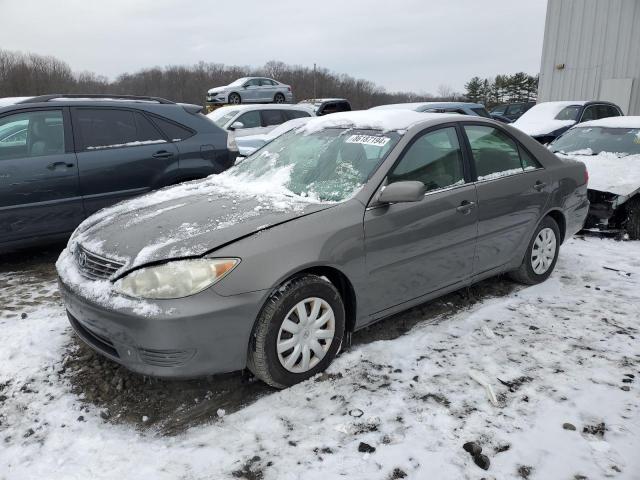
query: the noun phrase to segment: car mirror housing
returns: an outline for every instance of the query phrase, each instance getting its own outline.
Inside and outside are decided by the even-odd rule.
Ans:
[[[240,129],[244,128],[244,124],[241,122],[237,121],[233,123],[229,128],[232,130]]]
[[[426,192],[426,187],[421,181],[400,181],[391,183],[384,187],[377,200],[382,203],[395,203],[416,202],[422,200]]]

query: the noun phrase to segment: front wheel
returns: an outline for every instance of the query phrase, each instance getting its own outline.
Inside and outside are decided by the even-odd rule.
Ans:
[[[343,338],[345,326],[345,316],[344,307],[340,294],[332,283],[317,275],[302,275],[287,282],[268,299],[257,320],[253,333],[248,358],[248,367],[259,379],[276,388],[284,388],[305,380],[327,368],[338,352]]]
[[[557,223],[550,217],[545,217],[540,223],[536,229],[530,241],[522,263],[518,269],[510,273],[512,278],[521,283],[532,285],[543,282],[550,276],[554,269],[557,261],[560,243],[560,233]]]
[[[283,94],[281,93],[277,93],[274,98],[274,103],[279,104],[281,104],[285,102],[285,98]]]
[[[239,94],[235,93],[231,93],[228,97],[228,103],[231,104],[240,104],[241,102],[241,98]]]

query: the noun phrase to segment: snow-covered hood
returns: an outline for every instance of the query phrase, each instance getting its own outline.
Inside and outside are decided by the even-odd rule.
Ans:
[[[620,157],[617,153],[603,152],[597,155],[589,155],[589,151],[584,151],[582,155],[571,152],[567,154],[557,154],[561,157],[575,159],[585,164],[589,175],[588,189],[606,192],[621,196],[628,196],[632,194],[640,188],[640,155],[631,155]]]
[[[208,90],[208,92],[209,94],[218,93],[225,91],[230,88],[228,85],[224,85],[226,86],[221,86],[212,88]]]
[[[178,258],[200,256],[219,247],[272,226],[330,207],[335,204],[309,201],[305,199],[288,197],[284,195],[243,192],[235,191],[213,176],[203,180],[191,182],[160,190],[102,210],[86,220],[73,235],[69,246],[73,251],[78,243],[88,251],[126,264],[119,273],[144,264]]]
[[[574,120],[557,120],[553,119],[547,120],[532,120],[530,121],[519,119],[514,122],[511,125],[517,128],[527,134],[534,137],[552,134],[558,130],[565,128],[568,128],[576,123]]]

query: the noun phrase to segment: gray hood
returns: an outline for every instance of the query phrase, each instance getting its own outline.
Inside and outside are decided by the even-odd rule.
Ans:
[[[331,207],[332,203],[314,203],[281,195],[255,194],[231,191],[210,178],[200,181],[190,182],[173,187],[163,189],[102,210],[86,220],[75,232],[70,242],[72,251],[78,243],[91,252],[125,264],[123,271],[145,264],[177,258],[201,256],[224,245],[278,224]]]
[[[223,86],[221,86],[212,88],[208,90],[209,95],[210,94],[214,93],[223,92],[229,89],[230,87],[227,85]]]

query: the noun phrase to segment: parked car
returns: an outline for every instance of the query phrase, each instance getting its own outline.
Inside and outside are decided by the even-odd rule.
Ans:
[[[557,102],[546,102],[540,103],[531,108],[518,119],[512,125],[531,136],[543,144],[547,144],[576,124],[582,122],[624,115],[619,107],[611,102],[595,101],[559,101]]]
[[[0,109],[0,250],[37,244],[68,236],[82,220],[96,211],[124,199],[162,187],[220,172],[232,166],[238,151],[227,134],[199,113],[202,107],[175,103],[153,97],[125,97],[85,95],[49,95],[30,98]]]
[[[589,214],[584,228],[620,234],[627,233],[632,240],[640,240],[640,117],[622,116],[581,123],[573,127],[549,145],[549,149],[558,155],[578,159],[586,164],[589,175],[588,193],[590,202]]]
[[[508,119],[512,122],[516,120],[537,103],[535,102],[515,102],[513,103],[503,104],[495,106],[490,112],[491,117],[497,119],[497,117],[502,117]]]
[[[508,124],[513,123],[513,122],[511,119],[499,114],[494,113],[490,113],[490,117],[495,120]]]
[[[294,129],[303,125],[314,117],[302,117],[290,120],[278,126],[266,134],[260,134],[238,137],[236,140],[238,147],[240,157],[246,157],[252,154],[259,149],[276,138]]]
[[[227,131],[237,138],[243,136],[262,134],[266,134],[279,125],[289,120],[300,118],[307,118],[314,115],[312,110],[303,106],[293,105],[237,105],[218,108],[206,116],[211,120],[219,127]]]
[[[488,277],[508,272],[521,282],[533,284],[546,280],[554,269],[561,243],[581,228],[588,209],[585,167],[581,162],[562,160],[522,132],[489,119],[452,115],[396,111],[343,112],[310,120],[305,126],[280,137],[224,174],[167,189],[106,209],[82,223],[57,261],[61,290],[72,327],[91,348],[145,376],[190,377],[248,368],[260,379],[276,387],[285,387],[306,379],[328,367],[343,343],[346,333],[363,328],[373,322]]]
[[[350,102],[343,98],[324,98],[322,99],[306,99],[298,103],[302,105],[308,105],[312,107],[316,116],[321,116],[329,114],[348,111],[352,110]]]
[[[371,108],[370,110],[393,109],[406,109],[419,112],[436,113],[456,113],[464,115],[477,116],[487,118],[491,118],[489,114],[482,104],[463,102],[419,102],[417,103],[404,103],[383,105]]]
[[[282,83],[270,78],[262,77],[243,77],[225,86],[216,87],[209,90],[205,101],[215,104],[267,103],[275,103],[280,104],[293,102],[293,95],[291,86]]]

